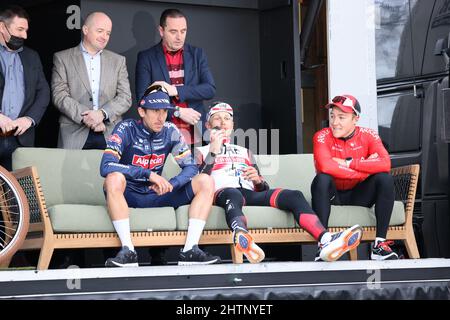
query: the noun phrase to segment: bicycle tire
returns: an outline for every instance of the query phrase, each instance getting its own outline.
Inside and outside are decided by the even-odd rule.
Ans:
[[[0,166],[0,230],[2,233],[0,239],[0,265],[4,262],[8,262],[16,252],[22,246],[27,234],[29,226],[29,206],[27,198],[22,188],[14,176],[4,168]],[[14,214],[17,221],[11,221],[10,214]],[[17,205],[10,205],[12,201],[17,201]],[[10,210],[11,207],[17,207],[16,209]]]

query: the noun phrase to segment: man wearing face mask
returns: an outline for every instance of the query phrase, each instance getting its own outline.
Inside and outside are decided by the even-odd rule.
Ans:
[[[25,10],[17,6],[5,6],[0,8],[0,127],[0,165],[11,171],[11,155],[16,148],[23,146],[34,146],[35,128],[38,125],[48,105],[50,93],[48,84],[43,73],[41,61],[37,53],[33,50],[24,46],[24,42],[27,38],[29,17]]]

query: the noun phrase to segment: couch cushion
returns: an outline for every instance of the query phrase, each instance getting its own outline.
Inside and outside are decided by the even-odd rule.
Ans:
[[[283,188],[296,190],[300,190],[304,195],[307,201],[311,203],[311,185],[316,173],[312,154],[292,154],[288,155],[259,155],[255,156],[260,172],[271,188]]]
[[[173,154],[169,154],[163,168],[162,175],[164,177],[168,180],[173,177],[177,175],[181,172],[181,168],[179,166],[176,162],[172,155]]]
[[[248,207],[244,207],[245,215],[246,215],[249,228],[264,228],[271,227],[276,228],[293,227],[296,225],[292,214],[281,210],[269,207],[250,206]],[[205,230],[224,230],[229,229],[226,223],[224,209],[214,205],[205,226]],[[177,229],[180,230],[187,230],[188,224],[188,210],[189,206],[185,205],[178,208],[176,211]]]
[[[103,192],[103,179],[100,175],[99,168],[103,150],[75,150],[44,148],[18,148],[13,154],[13,170],[31,166],[37,167],[47,206],[50,207],[57,204],[74,204],[105,205],[105,198]]]
[[[115,232],[105,206],[82,205],[56,205],[48,208],[49,215],[55,233],[72,232]],[[169,231],[176,229],[175,213],[173,207],[165,207],[161,208],[154,208],[148,209],[130,208],[130,223],[131,231],[160,231],[164,230]]]
[[[291,213],[270,207],[250,206],[245,206],[243,210],[245,214],[249,228],[291,228],[297,225]],[[356,206],[332,206],[329,223],[329,227],[340,227],[351,226],[357,224],[361,226],[376,226],[376,221],[373,208],[368,208]],[[229,229],[226,223],[224,210],[214,205],[205,226],[205,230],[222,230]],[[402,202],[396,201],[394,204],[394,208],[389,225],[402,225],[405,221],[405,216]],[[177,208],[176,212],[177,230],[187,230],[188,224],[188,205]]]
[[[105,205],[106,201],[103,192],[103,183],[104,179],[100,176],[100,164],[103,153],[103,150],[76,150],[49,148],[18,148],[13,154],[13,170],[35,165],[38,171],[46,202],[48,207],[59,204],[74,204]],[[163,176],[170,178],[179,173],[181,170],[170,154],[163,171]]]
[[[376,226],[376,220],[374,211],[374,207],[368,208],[357,206],[332,206],[331,214],[329,221],[329,226],[332,227],[351,226],[355,224],[359,224],[361,226]],[[393,212],[390,221],[389,225],[401,225],[405,223],[405,217],[404,206],[402,202],[396,201],[394,204]]]

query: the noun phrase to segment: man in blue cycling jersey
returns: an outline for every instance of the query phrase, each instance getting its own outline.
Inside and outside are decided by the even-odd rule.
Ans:
[[[168,112],[171,108],[168,94],[159,86],[153,86],[148,89],[139,103],[138,112],[142,120],[129,119],[119,122],[108,139],[101,163],[101,175],[106,178],[104,185],[109,215],[122,244],[122,248],[116,257],[107,259],[105,265],[109,267],[138,266],[137,256],[131,239],[129,217],[129,207],[142,208],[171,206],[175,208],[191,203],[189,210],[189,223],[186,242],[179,256],[178,265],[207,264],[220,262],[220,258],[203,251],[197,246],[211,208],[214,192],[214,183],[212,178],[205,174],[198,175],[198,169],[192,157],[190,149],[176,126],[166,120]],[[178,175],[168,180],[161,176],[162,170],[170,152],[182,170]]]

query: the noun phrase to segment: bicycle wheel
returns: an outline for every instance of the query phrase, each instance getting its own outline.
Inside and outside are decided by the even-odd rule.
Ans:
[[[2,167],[0,166],[0,236],[0,264],[5,261],[9,261],[9,260],[21,246],[27,234],[29,226],[29,207],[27,198],[22,188],[12,174]]]

